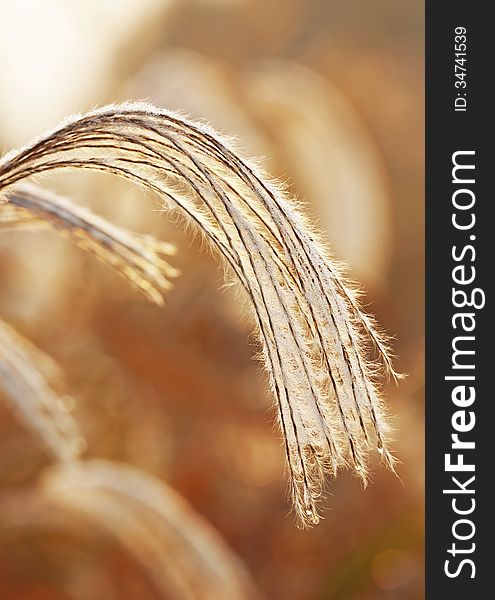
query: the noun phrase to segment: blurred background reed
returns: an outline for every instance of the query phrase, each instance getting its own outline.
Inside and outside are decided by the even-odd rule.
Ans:
[[[194,236],[156,212],[154,201],[139,189],[109,176],[71,172],[44,177],[42,182],[122,227],[177,244],[178,254],[169,261],[182,271],[162,308],[150,303],[110,269],[50,231],[0,231],[0,317],[56,361],[63,375],[56,389],[84,436],[91,480],[67,481],[51,467],[51,458],[6,402],[0,403],[0,599],[120,599],[258,597],[293,600],[410,600],[423,598],[423,7],[419,2],[308,0],[66,0],[0,2],[0,150],[22,145],[68,114],[127,99],[144,99],[206,121],[237,140],[244,156],[261,156],[268,171],[282,180],[302,200],[325,234],[337,258],[349,263],[351,275],[366,288],[366,306],[395,338],[398,369],[410,375],[399,387],[386,386],[394,421],[400,480],[377,464],[367,491],[348,473],[333,482],[325,519],[310,532],[296,529],[286,496],[283,447],[274,426],[270,395],[254,356],[258,349],[234,292],[223,289],[220,264]],[[151,498],[169,498],[173,510],[185,511],[200,556],[217,555],[218,579],[232,587],[217,588],[200,567],[189,573],[197,558],[183,549],[184,540],[150,524]],[[162,485],[158,494],[136,499],[121,491],[147,485]],[[115,476],[114,490],[93,491]],[[197,588],[183,586],[195,575]],[[127,463],[140,471],[129,471],[118,463]]]

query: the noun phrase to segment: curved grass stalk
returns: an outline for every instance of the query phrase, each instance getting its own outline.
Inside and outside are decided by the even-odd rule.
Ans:
[[[58,369],[52,360],[0,319],[0,388],[23,423],[27,425],[56,459],[66,462],[76,460],[84,448],[84,442],[76,421],[66,409],[63,400],[52,388],[43,371],[49,371],[52,380],[58,377]]]
[[[147,187],[164,197],[168,208],[178,209],[220,253],[244,288],[252,304],[263,347],[264,360],[276,400],[280,425],[283,433],[295,510],[303,525],[319,522],[318,501],[323,491],[326,473],[336,473],[339,468],[351,466],[366,483],[368,455],[373,449],[378,450],[389,467],[393,469],[394,459],[388,448],[389,428],[377,384],[380,368],[368,358],[370,345],[374,345],[386,369],[395,375],[387,344],[370,317],[362,312],[356,296],[325,249],[314,229],[282,190],[267,180],[258,167],[240,158],[227,141],[206,126],[191,122],[176,114],[139,103],[105,107],[81,116],[76,116],[22,149],[9,153],[0,162],[0,194],[10,194],[23,179],[54,169],[81,168],[110,172]]]
[[[0,229],[52,227],[71,240],[77,245],[111,266],[134,285],[152,301],[162,306],[164,293],[172,287],[171,279],[179,275],[179,271],[171,266],[164,258],[176,253],[175,246],[146,235],[136,234],[115,225],[67,199],[34,185],[24,184],[5,194],[5,201],[0,204]]]
[[[244,566],[210,525],[186,503],[184,499],[171,488],[152,476],[136,468],[102,460],[81,461],[68,467],[57,467],[47,473],[43,481],[42,495],[56,505],[82,513],[100,525],[121,541],[143,566],[165,597],[177,599],[215,600],[222,598],[245,600],[263,597],[255,587]]]

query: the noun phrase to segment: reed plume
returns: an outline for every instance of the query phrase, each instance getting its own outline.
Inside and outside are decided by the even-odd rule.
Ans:
[[[121,541],[149,573],[157,588],[165,597],[180,600],[216,600],[220,598],[243,600],[262,598],[242,563],[228,547],[209,523],[193,510],[177,492],[159,480],[137,468],[102,460],[90,460],[67,466],[57,466],[46,472],[43,478],[40,498],[62,509],[70,509],[86,516]]]
[[[0,161],[0,196],[14,193],[22,181],[34,175],[60,168],[84,168],[114,173],[149,188],[166,200],[166,207],[178,209],[188,223],[192,223],[220,253],[241,284],[251,302],[263,348],[263,354],[276,402],[285,448],[295,509],[302,525],[319,522],[318,503],[324,487],[326,473],[336,474],[339,468],[350,466],[366,483],[368,458],[371,450],[378,451],[388,466],[393,468],[394,459],[388,448],[389,428],[377,384],[381,369],[369,357],[371,344],[375,347],[385,369],[395,375],[387,345],[371,318],[361,310],[356,293],[351,289],[316,233],[293,202],[281,188],[268,180],[256,165],[241,158],[229,142],[205,125],[194,123],[176,114],[141,103],[108,106],[70,119],[25,147],[7,154]]]
[[[66,462],[76,460],[84,447],[84,441],[76,421],[67,409],[64,399],[53,388],[53,383],[60,378],[59,368],[49,357],[5,323],[0,320],[0,395],[4,395],[23,423],[27,425],[55,459]]]
[[[146,235],[139,235],[117,226],[67,199],[37,186],[24,184],[5,194],[4,202],[0,202],[0,229],[29,229],[50,226],[69,238],[77,245],[111,266],[133,284],[153,302],[159,305],[163,304],[163,294],[172,287],[171,279],[178,275],[179,271],[170,265],[164,258],[176,253],[175,246]]]

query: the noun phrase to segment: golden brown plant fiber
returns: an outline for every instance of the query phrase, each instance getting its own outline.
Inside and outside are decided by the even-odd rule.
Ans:
[[[164,257],[175,254],[175,246],[146,235],[135,234],[111,223],[69,200],[35,185],[23,184],[5,194],[6,201],[0,204],[0,229],[31,228],[50,226],[69,238],[77,245],[111,266],[126,278],[151,300],[159,305],[163,304],[163,294],[172,287],[171,279],[178,276],[179,272],[166,261]]]
[[[207,521],[198,514],[171,488],[157,479],[136,468],[103,460],[90,460],[67,466],[58,466],[44,474],[42,496],[56,506],[81,512],[120,540],[136,558],[150,575],[158,590],[167,598],[206,600],[225,598],[236,600],[247,600],[261,597],[244,566]]]
[[[0,393],[4,395],[20,419],[32,430],[35,435],[57,460],[70,461],[77,459],[84,445],[77,423],[69,411],[65,399],[54,391],[50,381],[59,377],[59,370],[53,361],[0,319]]]
[[[240,282],[251,301],[263,348],[264,359],[275,398],[284,442],[295,509],[302,524],[318,523],[319,517],[317,504],[323,490],[326,473],[336,474],[340,467],[351,466],[366,483],[368,458],[371,451],[378,451],[388,466],[393,467],[394,459],[388,448],[389,428],[376,381],[380,368],[368,359],[371,345],[375,347],[386,369],[394,374],[387,345],[370,318],[361,310],[355,293],[351,290],[310,224],[283,190],[268,180],[257,166],[241,158],[228,141],[205,125],[194,123],[174,113],[139,103],[108,106],[73,118],[21,149],[11,152],[0,161],[0,195],[13,194],[24,179],[55,169],[80,168],[109,172],[129,179],[153,190],[166,200],[167,208],[178,209],[188,223],[192,223],[220,253]]]

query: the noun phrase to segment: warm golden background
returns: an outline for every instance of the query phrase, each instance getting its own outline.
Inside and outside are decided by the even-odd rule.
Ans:
[[[175,242],[180,252],[171,261],[183,271],[162,310],[150,303],[111,270],[51,232],[3,232],[0,237],[0,316],[58,362],[66,374],[62,390],[76,400],[72,410],[86,437],[86,456],[133,464],[172,486],[215,528],[246,567],[261,596],[276,600],[408,600],[423,598],[423,3],[389,0],[76,0],[2,0],[0,7],[0,149],[4,151],[24,143],[68,114],[127,99],[145,99],[205,120],[224,133],[235,136],[245,156],[262,156],[269,171],[289,184],[296,196],[305,199],[338,258],[350,263],[352,276],[364,284],[368,308],[396,339],[397,367],[410,375],[398,388],[390,383],[387,392],[394,419],[400,480],[376,464],[372,483],[364,493],[356,478],[345,474],[333,483],[325,519],[311,531],[297,530],[287,502],[283,453],[264,379],[253,357],[258,350],[235,294],[220,289],[223,277],[218,258],[207,253],[197,238],[166,221],[147,194],[109,176],[65,172],[42,181],[122,226]],[[142,543],[137,536],[124,545],[100,521],[41,510],[36,484],[51,461],[34,437],[19,423],[0,394],[0,599],[103,600],[170,598],[128,547]],[[175,551],[171,544],[158,551],[173,571]]]

